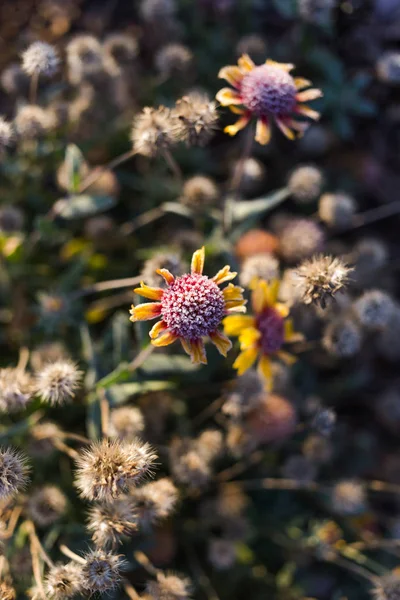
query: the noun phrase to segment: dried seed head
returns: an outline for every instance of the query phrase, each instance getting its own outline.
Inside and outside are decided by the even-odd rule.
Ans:
[[[250,285],[254,278],[262,279],[268,282],[269,281],[279,278],[279,262],[271,253],[261,253],[259,254],[255,254],[245,259],[242,265],[239,277],[241,285],[247,287]]]
[[[0,596],[1,600],[16,600],[17,597],[16,592],[14,588],[10,583],[6,582],[0,582]]]
[[[104,57],[107,70],[114,76],[121,74],[125,68],[132,64],[138,53],[138,43],[136,38],[131,35],[123,33],[115,33],[107,36],[103,44]]]
[[[351,227],[353,218],[357,208],[354,198],[343,193],[325,193],[320,199],[318,209],[320,219],[329,227],[338,230],[346,229]]]
[[[290,175],[288,183],[288,188],[295,201],[300,204],[307,204],[312,202],[319,197],[324,181],[322,173],[318,168],[311,165],[297,167]]]
[[[139,408],[127,406],[123,406],[112,410],[110,414],[109,435],[112,438],[118,438],[125,441],[131,442],[144,430],[145,424],[143,414]]]
[[[15,136],[14,128],[12,124],[8,122],[2,117],[0,117],[0,150],[4,150],[10,146],[11,146],[14,140]]]
[[[34,523],[41,527],[46,527],[54,523],[64,515],[67,509],[67,498],[57,486],[48,485],[34,491],[29,497],[27,504],[27,512]]]
[[[92,539],[95,545],[102,548],[110,547],[114,548],[121,540],[122,537],[128,537],[133,535],[138,529],[138,515],[133,501],[130,498],[122,497],[110,503],[99,504],[92,507],[89,512],[87,524],[87,528],[92,535]]]
[[[0,412],[10,413],[24,410],[27,404],[31,400],[33,393],[33,389],[31,377],[25,372],[17,368],[7,368],[3,369],[0,369]]]
[[[149,524],[156,523],[168,517],[174,510],[178,500],[179,491],[169,478],[162,478],[158,480],[147,484],[136,489],[132,493],[132,497],[135,503],[139,515],[138,520],[141,525],[148,526]]]
[[[118,441],[103,440],[82,451],[77,461],[76,486],[80,492],[81,496],[89,500],[111,501],[137,483],[146,475],[151,473],[154,463],[157,457],[149,445],[138,440],[129,443]]]
[[[216,105],[205,93],[193,92],[177,101],[173,114],[175,121],[174,126],[175,130],[175,134],[180,141],[184,141],[189,145],[193,145],[204,146],[211,138],[217,126],[218,116]]]
[[[151,581],[147,584],[146,589],[147,593],[155,600],[187,600],[190,596],[191,588],[191,584],[190,580],[173,573],[157,573],[157,581]]]
[[[336,484],[333,489],[331,501],[333,509],[338,513],[344,515],[355,515],[365,511],[366,505],[366,500],[365,489],[362,483],[352,480],[346,480]]]
[[[18,208],[14,206],[10,205],[4,205],[0,210],[0,229],[2,232],[9,233],[19,232],[23,229],[24,221],[24,213]]]
[[[37,375],[35,385],[37,393],[43,401],[52,405],[56,405],[63,404],[72,400],[75,395],[75,391],[78,387],[83,374],[72,361],[66,360],[62,360],[46,365]]]
[[[321,250],[324,243],[324,234],[319,224],[310,219],[301,218],[297,219],[290,219],[281,232],[279,250],[281,255],[288,263],[295,264],[305,259],[309,258]]]
[[[236,561],[236,544],[231,540],[220,538],[210,539],[208,550],[208,561],[218,570],[226,570],[232,568]]]
[[[26,105],[19,108],[14,121],[15,128],[21,140],[38,138],[43,136],[53,128],[55,124],[53,116],[50,112],[36,105]]]
[[[16,492],[24,488],[27,482],[27,477],[28,469],[26,460],[24,456],[12,448],[8,447],[9,448],[0,448],[0,500],[13,496]]]
[[[299,299],[305,304],[309,304],[313,303],[325,308],[327,300],[331,298],[340,290],[344,287],[348,280],[348,275],[351,269],[344,264],[340,259],[320,255],[305,261],[296,269],[294,282],[297,288]]]
[[[378,61],[376,67],[378,78],[383,82],[390,85],[400,85],[400,52],[394,51],[389,51],[382,55]]]
[[[171,115],[171,110],[165,107],[161,106],[158,108],[144,107],[141,113],[134,118],[131,136],[131,140],[133,145],[133,149],[136,153],[151,157],[164,149],[167,149],[176,141],[174,133],[174,120]]]
[[[352,284],[360,288],[367,286],[376,285],[376,279],[380,269],[386,265],[389,255],[387,246],[383,241],[372,238],[363,238],[356,243],[349,259],[354,266],[352,274]]]
[[[282,468],[282,476],[285,478],[294,480],[305,484],[314,480],[317,475],[317,466],[307,458],[301,455],[293,455],[287,459]]]
[[[262,162],[252,157],[245,159],[243,166],[243,172],[242,179],[240,183],[240,189],[247,197],[259,191],[266,176],[266,169]],[[233,166],[232,172],[239,168],[239,161],[236,161]]]
[[[201,457],[208,462],[215,460],[222,453],[224,445],[224,441],[222,432],[218,430],[213,429],[209,429],[202,432],[195,441],[195,446],[197,450]]]
[[[169,457],[170,467],[175,480],[180,483],[194,487],[200,487],[206,484],[209,480],[212,474],[209,464],[194,446],[192,440],[179,438],[174,438],[170,444],[169,453]]]
[[[91,594],[96,592],[103,593],[115,589],[118,585],[121,578],[120,571],[124,566],[124,562],[119,554],[118,556],[100,549],[96,549],[85,555],[86,564],[82,567],[84,586]]]
[[[400,600],[400,577],[395,574],[390,573],[379,578],[374,587],[372,594],[375,600]]]
[[[388,294],[380,290],[370,290],[365,293],[353,303],[353,309],[361,325],[368,330],[381,330],[387,327],[394,313],[395,307],[393,300]]]
[[[325,330],[322,341],[323,345],[330,355],[340,358],[347,358],[353,356],[358,353],[361,347],[362,339],[361,331],[355,321],[347,317],[340,317],[328,324]]]
[[[160,252],[145,261],[141,274],[141,279],[146,282],[149,286],[165,288],[166,286],[166,281],[160,276],[155,272],[161,268],[165,268],[169,271],[176,277],[178,277],[186,272],[187,272],[187,267],[182,261],[179,255],[174,253],[166,253]]]
[[[198,175],[191,178],[186,181],[183,187],[183,192],[181,198],[182,203],[198,211],[206,210],[217,202],[219,194],[218,188],[214,180],[205,176]]]
[[[78,35],[69,42],[66,47],[66,55],[68,67],[68,73],[69,79],[72,84],[78,84],[85,78],[100,73],[103,69],[103,49],[101,43],[94,36],[88,35]]]
[[[259,405],[262,396],[264,392],[264,382],[259,375],[254,369],[250,369],[242,375],[236,378],[231,390],[228,394],[222,408],[222,412],[234,419],[239,419]]]
[[[167,77],[180,74],[188,70],[191,65],[193,59],[193,55],[189,48],[181,44],[175,43],[171,43],[161,48],[157,53],[155,59],[155,63],[158,70],[162,76]]]
[[[56,49],[51,45],[45,42],[38,41],[31,44],[22,54],[22,67],[25,72],[26,73],[31,76],[36,74],[40,74],[49,77],[53,76],[58,71],[60,60]]]
[[[74,562],[70,562],[66,564],[57,564],[51,567],[48,572],[44,584],[45,590],[50,600],[70,600],[83,591],[83,577],[82,566]]]

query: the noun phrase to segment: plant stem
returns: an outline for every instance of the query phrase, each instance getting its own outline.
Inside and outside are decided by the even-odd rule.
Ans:
[[[78,194],[81,194],[85,191],[98,180],[105,171],[111,170],[130,159],[136,153],[132,149],[115,158],[108,163],[100,167],[95,168],[84,180],[80,186],[78,190]]]
[[[170,169],[174,175],[178,183],[182,183],[183,179],[183,175],[181,169],[168,148],[163,148],[162,153]]]
[[[36,104],[37,99],[37,95],[39,78],[39,74],[37,71],[32,74],[30,81],[29,98],[30,105],[31,104]]]
[[[163,216],[165,212],[162,207],[156,207],[145,212],[140,215],[134,219],[129,223],[124,224],[121,228],[120,231],[123,236],[126,236],[131,234],[138,229],[154,221]]]
[[[254,452],[249,456],[217,474],[216,479],[219,482],[223,482],[231,480],[234,477],[238,475],[254,464],[255,464],[261,461],[265,455],[264,451],[259,450]]]
[[[131,287],[139,284],[141,279],[140,275],[134,277],[111,280],[106,281],[97,283],[82,289],[78,291],[74,297],[79,297],[105,291],[124,288]]]
[[[139,352],[139,353],[131,363],[130,363],[128,368],[130,372],[133,372],[141,366],[147,358],[151,355],[154,350],[154,346],[150,344],[149,345]]]
[[[71,550],[66,546],[62,544],[62,545],[59,546],[60,551],[66,556],[72,560],[82,565],[86,565],[86,560],[82,557],[78,555]]]
[[[371,209],[353,217],[351,229],[359,228],[360,227],[397,214],[400,212],[400,202],[397,201],[387,204]]]
[[[108,400],[104,389],[101,388],[98,390],[100,398],[100,405],[101,427],[101,433],[104,438],[108,437],[110,409]]]
[[[134,557],[137,562],[150,574],[156,577],[160,570],[155,567],[144,553],[140,551],[136,551],[135,553],[134,551]]]

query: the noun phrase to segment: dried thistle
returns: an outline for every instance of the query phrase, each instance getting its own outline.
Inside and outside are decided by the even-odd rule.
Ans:
[[[33,389],[31,377],[26,372],[16,368],[6,368],[4,369],[0,369],[0,412],[9,413],[17,412],[24,409],[29,401],[31,400],[33,393]]]
[[[69,600],[73,598],[78,594],[83,593],[83,585],[84,581],[83,576],[82,566],[74,562],[70,562],[66,564],[57,564],[51,567],[48,572],[44,584],[45,590],[48,595],[50,600]]]
[[[66,360],[61,360],[54,363],[47,364],[37,375],[35,385],[37,393],[43,401],[54,406],[55,405],[63,404],[72,400],[75,395],[75,391],[78,387],[83,374],[72,361]]]
[[[12,448],[8,447],[6,448],[0,448],[0,500],[7,498],[24,488],[27,482],[27,477],[28,469],[26,460],[23,455]]]
[[[99,504],[92,507],[89,512],[87,524],[87,528],[92,535],[92,539],[95,545],[102,548],[110,547],[114,548],[123,536],[131,536],[138,530],[137,514],[134,502],[130,498],[122,497],[110,503]]]
[[[22,54],[22,67],[25,72],[26,73],[31,76],[37,74],[41,74],[50,77],[56,73],[59,67],[60,60],[56,49],[51,45],[45,42],[38,41],[31,44]]]
[[[147,585],[146,590],[150,596],[156,600],[185,600],[190,597],[191,583],[189,579],[180,576],[174,573],[157,573],[157,581],[150,581]]]
[[[154,523],[166,518],[172,513],[177,503],[179,494],[178,490],[169,478],[162,478],[158,480],[147,484],[136,489],[131,493],[139,514],[139,523],[146,525]]]
[[[211,101],[207,95],[197,92],[193,92],[188,95],[183,97],[177,101],[173,114],[176,120],[175,127],[175,133],[178,139],[185,142],[189,145],[196,145],[203,146],[209,141],[217,127],[218,119],[218,112],[215,103]]]
[[[121,556],[110,553],[100,549],[95,549],[85,555],[86,564],[82,568],[84,582],[84,586],[91,594],[96,592],[103,593],[115,589],[119,584],[121,577],[120,571],[124,566],[124,561]]]
[[[46,527],[54,523],[64,515],[67,509],[67,498],[58,487],[51,485],[47,485],[36,490],[29,496],[27,504],[27,512],[34,523],[41,527]]]
[[[301,301],[305,304],[309,304],[313,303],[325,309],[327,300],[331,298],[340,290],[344,287],[348,280],[348,274],[352,269],[348,267],[338,258],[320,255],[305,261],[297,268],[294,274],[295,280],[295,284],[298,290]]]
[[[172,116],[171,110],[161,105],[159,108],[144,107],[141,113],[134,118],[131,137],[134,152],[150,157],[153,157],[164,150],[170,148],[176,141],[176,137],[174,131],[174,120]]]

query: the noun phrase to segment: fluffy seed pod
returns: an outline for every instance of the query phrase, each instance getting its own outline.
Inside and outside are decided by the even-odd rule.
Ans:
[[[216,105],[205,93],[193,92],[178,100],[173,111],[174,125],[174,133],[178,140],[186,142],[190,146],[204,146],[211,138],[217,126],[218,116]]]
[[[184,184],[181,199],[182,203],[196,210],[200,211],[205,210],[216,203],[219,195],[218,187],[213,179],[205,176],[198,175],[187,180]]]
[[[231,390],[228,394],[222,408],[223,413],[235,419],[240,419],[244,415],[257,407],[261,401],[264,390],[264,382],[259,375],[254,369],[250,369],[242,375],[236,378]]]
[[[351,270],[340,259],[322,255],[303,261],[295,271],[295,283],[300,300],[305,304],[309,304],[313,303],[324,308],[328,299],[332,298],[336,293],[344,287],[348,280],[348,275]]]
[[[10,583],[6,582],[0,582],[0,598],[3,600],[16,600],[17,598],[16,592],[14,588]]]
[[[57,564],[51,567],[48,572],[44,584],[45,590],[50,600],[70,600],[78,594],[83,593],[83,579],[82,566],[74,562],[70,562],[66,564]]]
[[[108,71],[115,76],[123,73],[124,69],[130,66],[138,55],[138,43],[136,38],[131,35],[123,33],[115,33],[107,36],[104,41],[103,48],[105,64]]]
[[[181,577],[174,573],[162,573],[158,572],[156,577],[156,581],[149,581],[146,587],[147,593],[155,600],[186,600],[190,597],[191,583],[189,579]]]
[[[236,546],[231,540],[220,538],[210,539],[208,550],[208,560],[216,570],[226,570],[232,568],[236,561]]]
[[[68,76],[70,81],[74,86],[86,78],[100,73],[103,69],[103,49],[101,44],[94,36],[88,35],[78,35],[69,42],[66,47],[66,54],[68,69]]]
[[[134,151],[145,156],[152,157],[162,150],[170,147],[176,140],[174,133],[174,120],[171,115],[171,110],[162,106],[158,108],[144,107],[142,111],[134,119],[131,135],[131,139]]]
[[[346,358],[351,357],[358,353],[361,347],[362,339],[361,331],[355,321],[346,317],[340,317],[328,324],[325,330],[322,341],[323,345],[329,354],[339,358]]]
[[[177,488],[169,478],[162,478],[158,480],[144,485],[136,489],[132,493],[132,498],[138,512],[138,523],[146,527],[150,524],[156,523],[168,517],[174,510],[178,501],[178,497],[179,493]]]
[[[43,136],[51,130],[55,124],[54,119],[50,112],[36,105],[26,105],[19,108],[14,121],[15,128],[18,135],[21,140],[26,140],[35,139]]]
[[[131,498],[123,497],[115,500],[111,503],[98,504],[91,508],[88,515],[87,528],[92,535],[92,540],[97,547],[104,548],[110,547],[115,548],[122,538],[131,536],[138,530],[138,515],[134,503]]]
[[[335,485],[332,491],[331,503],[334,511],[342,515],[355,515],[365,511],[366,505],[366,498],[364,486],[359,482],[352,480],[346,480],[340,482]]]
[[[209,463],[200,454],[191,440],[179,438],[174,438],[171,443],[169,449],[169,460],[171,471],[175,480],[182,484],[194,487],[200,487],[205,485],[209,480],[212,474]]]
[[[357,205],[353,197],[343,193],[325,193],[320,199],[318,209],[320,219],[330,228],[340,230],[351,228],[353,217],[357,209]]]
[[[161,75],[165,77],[170,77],[173,75],[178,75],[188,70],[192,63],[193,55],[189,48],[181,44],[171,43],[161,48],[156,54],[155,61],[156,66]]]
[[[31,44],[22,54],[22,68],[30,77],[36,74],[40,74],[49,77],[53,76],[58,71],[60,60],[58,54],[54,46],[44,42],[39,41]]]
[[[274,253],[278,246],[278,241],[276,237],[269,232],[259,229],[251,229],[241,236],[236,244],[235,249],[236,254],[239,260],[243,260],[247,257],[265,253]]]
[[[28,469],[25,457],[21,454],[13,449],[9,447],[7,448],[0,448],[0,500],[8,498],[24,488],[27,482],[27,477]]]
[[[224,443],[222,432],[214,429],[210,429],[202,432],[195,441],[195,445],[201,457],[208,462],[215,460],[221,454],[223,450],[223,441]]]
[[[291,219],[282,230],[279,242],[279,251],[282,257],[290,264],[295,264],[314,255],[322,250],[324,243],[324,232],[317,223],[310,219],[301,218],[297,219]]]
[[[362,288],[367,286],[376,285],[376,279],[379,272],[386,264],[389,256],[388,249],[385,243],[380,240],[372,238],[363,238],[356,243],[348,260],[353,264],[353,270],[351,280],[353,285],[358,288]]]
[[[25,372],[19,369],[9,368],[0,369],[0,412],[10,413],[17,412],[24,409],[28,403],[32,399],[33,389],[31,377]]]
[[[387,327],[394,313],[395,307],[393,300],[388,294],[380,290],[370,290],[365,293],[353,303],[353,309],[358,320],[363,327],[368,330],[381,330]]]
[[[14,128],[12,124],[8,122],[2,117],[0,117],[0,150],[4,150],[11,146],[14,140],[15,136]]]
[[[136,407],[124,406],[112,410],[110,414],[109,433],[108,431],[110,437],[130,442],[134,440],[145,428],[145,424],[143,415],[140,409]]]
[[[400,52],[394,51],[389,51],[382,55],[378,61],[376,67],[377,74],[379,79],[384,83],[391,85],[400,85]]]
[[[290,175],[287,186],[293,199],[299,204],[307,204],[312,202],[318,198],[320,194],[324,180],[321,171],[317,167],[310,165],[305,165],[296,168]]]
[[[93,444],[88,448],[83,450],[77,460],[76,485],[82,497],[90,500],[111,501],[122,493],[127,491],[131,486],[135,485],[146,475],[151,473],[153,465],[156,459],[156,455],[150,446],[137,440],[130,443],[125,442],[104,440]]]
[[[176,277],[183,275],[186,271],[186,267],[178,254],[160,252],[145,261],[141,274],[141,279],[153,287],[159,287],[164,288],[166,284],[163,278],[155,272],[161,268],[165,268],[169,271]]]
[[[281,470],[283,478],[292,479],[300,483],[306,484],[312,482],[316,478],[318,470],[316,464],[304,456],[300,455],[293,455],[287,459]]]
[[[119,584],[121,577],[120,571],[124,566],[124,562],[119,554],[118,556],[100,549],[96,549],[85,555],[85,564],[82,568],[84,586],[91,594],[96,592],[103,593],[115,589]]]
[[[260,254],[256,254],[245,259],[242,264],[241,271],[239,276],[240,284],[245,287],[249,287],[254,278],[262,279],[266,281],[270,281],[279,278],[279,261],[274,256],[269,253],[262,253]]]
[[[75,395],[75,391],[78,387],[83,374],[74,363],[68,360],[63,360],[47,365],[37,373],[35,384],[36,390],[43,402],[53,405],[59,405],[71,401]]]
[[[67,498],[57,486],[48,485],[34,491],[29,497],[27,504],[27,511],[29,516],[35,524],[41,527],[46,527],[54,523],[64,515],[67,509]]]

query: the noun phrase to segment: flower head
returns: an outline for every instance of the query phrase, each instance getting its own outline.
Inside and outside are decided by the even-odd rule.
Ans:
[[[147,584],[147,591],[154,600],[185,600],[190,597],[190,591],[191,585],[190,580],[181,577],[174,573],[166,573],[158,572],[156,581],[152,581]]]
[[[252,304],[254,316],[249,315],[229,316],[224,319],[224,330],[227,335],[239,336],[241,352],[233,365],[240,376],[249,369],[259,356],[258,369],[267,382],[267,388],[271,388],[272,380],[272,370],[270,358],[274,354],[289,364],[295,361],[293,356],[282,350],[283,343],[297,340],[299,335],[294,332],[291,320],[286,319],[289,312],[288,308],[277,301],[279,289],[279,281],[275,280],[270,284],[263,280],[257,279],[252,282]]]
[[[29,516],[38,526],[46,527],[57,521],[67,510],[67,501],[66,497],[58,487],[51,485],[47,485],[34,491],[30,496],[28,500],[27,509]]]
[[[228,106],[235,113],[241,115],[239,120],[233,125],[227,126],[224,131],[233,136],[240,130],[244,128],[253,117],[257,118],[256,141],[263,145],[268,144],[271,134],[271,119],[275,122],[285,136],[292,140],[298,135],[302,135],[309,125],[295,119],[292,115],[300,115],[308,117],[314,120],[318,120],[320,114],[302,103],[321,97],[323,92],[314,88],[302,91],[312,83],[302,78],[293,78],[289,73],[295,66],[267,60],[265,64],[256,66],[248,55],[244,54],[238,61],[238,66],[226,66],[220,70],[219,77],[227,80],[235,89],[224,88],[219,91],[216,97],[222,106]]]
[[[39,395],[43,401],[52,405],[58,405],[72,400],[75,394],[75,390],[79,386],[79,382],[82,376],[82,372],[78,370],[75,364],[68,360],[60,360],[53,363],[49,363],[40,370],[36,379],[36,388]]]
[[[375,600],[400,600],[400,577],[395,574],[390,573],[379,578],[374,589],[373,590],[372,594]]]
[[[302,300],[305,304],[315,303],[325,309],[327,299],[332,297],[348,282],[348,274],[351,270],[340,259],[327,256],[318,256],[304,262],[296,269],[295,274],[296,284]]]
[[[26,49],[22,55],[22,68],[28,75],[41,74],[50,77],[56,73],[59,66],[60,60],[56,50],[53,46],[45,42],[38,41],[33,43]]]
[[[196,92],[193,92],[177,101],[173,112],[176,119],[176,134],[179,139],[186,142],[189,145],[198,145],[202,146],[206,144],[212,136],[217,127],[218,115],[215,103],[210,101],[207,95]]]
[[[83,590],[83,581],[82,566],[73,562],[71,562],[64,565],[62,564],[56,564],[50,568],[45,581],[45,590],[51,600],[68,600],[73,598]]]
[[[138,511],[139,517],[139,523],[146,525],[150,523],[156,523],[167,517],[173,512],[178,500],[178,490],[169,478],[162,478],[156,481],[151,482],[134,490],[132,496]]]
[[[85,556],[86,564],[83,566],[84,586],[90,593],[98,592],[102,593],[114,589],[118,584],[121,578],[120,571],[124,564],[120,556],[112,554],[100,549],[97,549],[90,552]]]
[[[174,120],[171,114],[171,110],[163,106],[156,108],[146,107],[134,118],[131,136],[134,151],[139,154],[150,157],[155,156],[158,152],[170,147],[176,140],[174,130]]]
[[[13,495],[26,485],[28,468],[27,467],[25,458],[18,452],[11,448],[0,448],[0,499],[4,499]]]
[[[96,505],[91,508],[88,517],[87,529],[92,533],[92,539],[96,546],[102,548],[109,547],[115,547],[120,540],[122,536],[130,536],[138,529],[137,514],[134,503],[130,498],[122,497],[115,500],[111,503],[105,503]]]
[[[158,273],[163,276],[168,285],[166,289],[148,287],[142,282],[140,287],[135,289],[136,293],[155,302],[132,306],[130,320],[134,322],[161,317],[151,330],[149,334],[153,345],[159,347],[168,345],[179,339],[184,349],[195,364],[207,362],[203,340],[204,337],[208,337],[224,357],[231,347],[231,342],[218,328],[224,316],[231,312],[245,312],[245,301],[242,295],[242,288],[230,284],[221,291],[218,285],[232,280],[236,275],[227,265],[211,279],[203,274],[205,253],[204,247],[193,254],[191,269],[191,273],[176,278],[166,269],[158,269]]]
[[[6,368],[4,369],[0,369],[0,412],[12,413],[25,409],[27,403],[31,400],[32,394],[32,382],[30,376],[24,371],[14,368]]]

